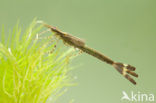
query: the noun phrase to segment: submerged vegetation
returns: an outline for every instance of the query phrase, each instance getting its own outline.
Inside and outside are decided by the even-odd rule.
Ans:
[[[62,89],[67,86],[70,86],[71,84],[72,79],[69,73],[71,69],[70,65],[69,67],[69,62],[72,56],[73,51],[70,49],[65,52],[61,51],[59,48],[55,48],[55,46],[56,42],[50,43],[51,39],[36,39],[37,34],[40,33],[43,28],[42,25],[36,25],[36,20],[34,20],[28,27],[25,31],[26,32],[21,31],[21,29],[18,24],[14,27],[14,29],[7,35],[2,29],[2,33],[0,35],[0,103],[44,103],[48,101],[49,100],[51,100],[51,103],[55,102],[56,99],[63,93]],[[48,53],[53,49],[55,49],[52,53]]]

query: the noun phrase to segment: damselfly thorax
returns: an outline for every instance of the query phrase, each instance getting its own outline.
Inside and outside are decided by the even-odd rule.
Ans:
[[[63,32],[55,27],[53,27],[49,25],[45,24],[46,27],[50,28],[52,32],[54,32],[56,36],[57,36],[63,40],[63,42],[75,47],[80,47],[85,46],[85,44],[84,40],[81,39],[77,37],[71,35],[65,32]]]

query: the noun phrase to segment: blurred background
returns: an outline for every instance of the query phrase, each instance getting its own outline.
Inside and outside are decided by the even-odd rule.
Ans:
[[[74,81],[78,83],[78,86],[70,87],[68,90],[56,103],[68,103],[72,100],[74,100],[74,103],[120,103],[125,101],[121,101],[122,91],[126,91],[129,95],[133,91],[137,94],[138,92],[142,93],[151,94],[151,93],[156,95],[156,64],[155,66],[156,58],[156,0],[24,0],[0,0],[0,28],[3,24],[7,30],[12,29],[19,19],[21,24],[24,28],[28,26],[35,17],[59,28],[64,31],[72,34],[85,40],[87,45],[91,47],[100,51],[114,60],[117,61],[131,64],[137,67],[136,71],[139,75],[139,78],[135,80],[139,83],[135,86],[128,81],[124,78],[112,67],[84,53],[79,56],[73,60],[72,64],[73,66],[81,64],[80,66],[73,71],[73,75],[77,76],[77,79]]]

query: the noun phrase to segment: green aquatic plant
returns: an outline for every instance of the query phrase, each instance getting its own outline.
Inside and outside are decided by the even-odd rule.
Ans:
[[[72,57],[73,49],[70,49],[65,52],[61,51],[59,48],[55,48],[56,42],[50,43],[51,39],[36,39],[37,34],[43,29],[43,25],[36,25],[36,20],[34,20],[28,27],[25,31],[26,32],[22,32],[21,29],[18,24],[17,24],[9,35],[2,30],[2,32],[0,35],[0,90],[0,103],[44,103],[51,99],[51,103],[55,101],[64,91],[62,89],[67,86],[70,86],[71,84],[72,79],[69,73],[71,69],[70,65],[69,64]],[[53,49],[55,49],[52,53],[48,53]]]

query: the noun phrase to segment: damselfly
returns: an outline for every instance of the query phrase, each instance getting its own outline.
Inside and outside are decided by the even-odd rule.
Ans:
[[[135,77],[139,77],[137,76],[139,75],[134,72],[136,68],[135,67],[128,64],[124,64],[119,62],[116,62],[106,56],[99,52],[85,45],[85,42],[79,38],[76,37],[69,34],[65,32],[63,32],[55,27],[54,27],[43,22],[41,22],[44,26],[48,28],[53,32],[55,33],[55,35],[62,39],[64,43],[68,44],[69,45],[79,49],[84,52],[94,57],[98,58],[98,59],[107,63],[111,65],[121,74],[132,83],[135,84],[136,84],[135,80],[128,75],[129,74]]]

